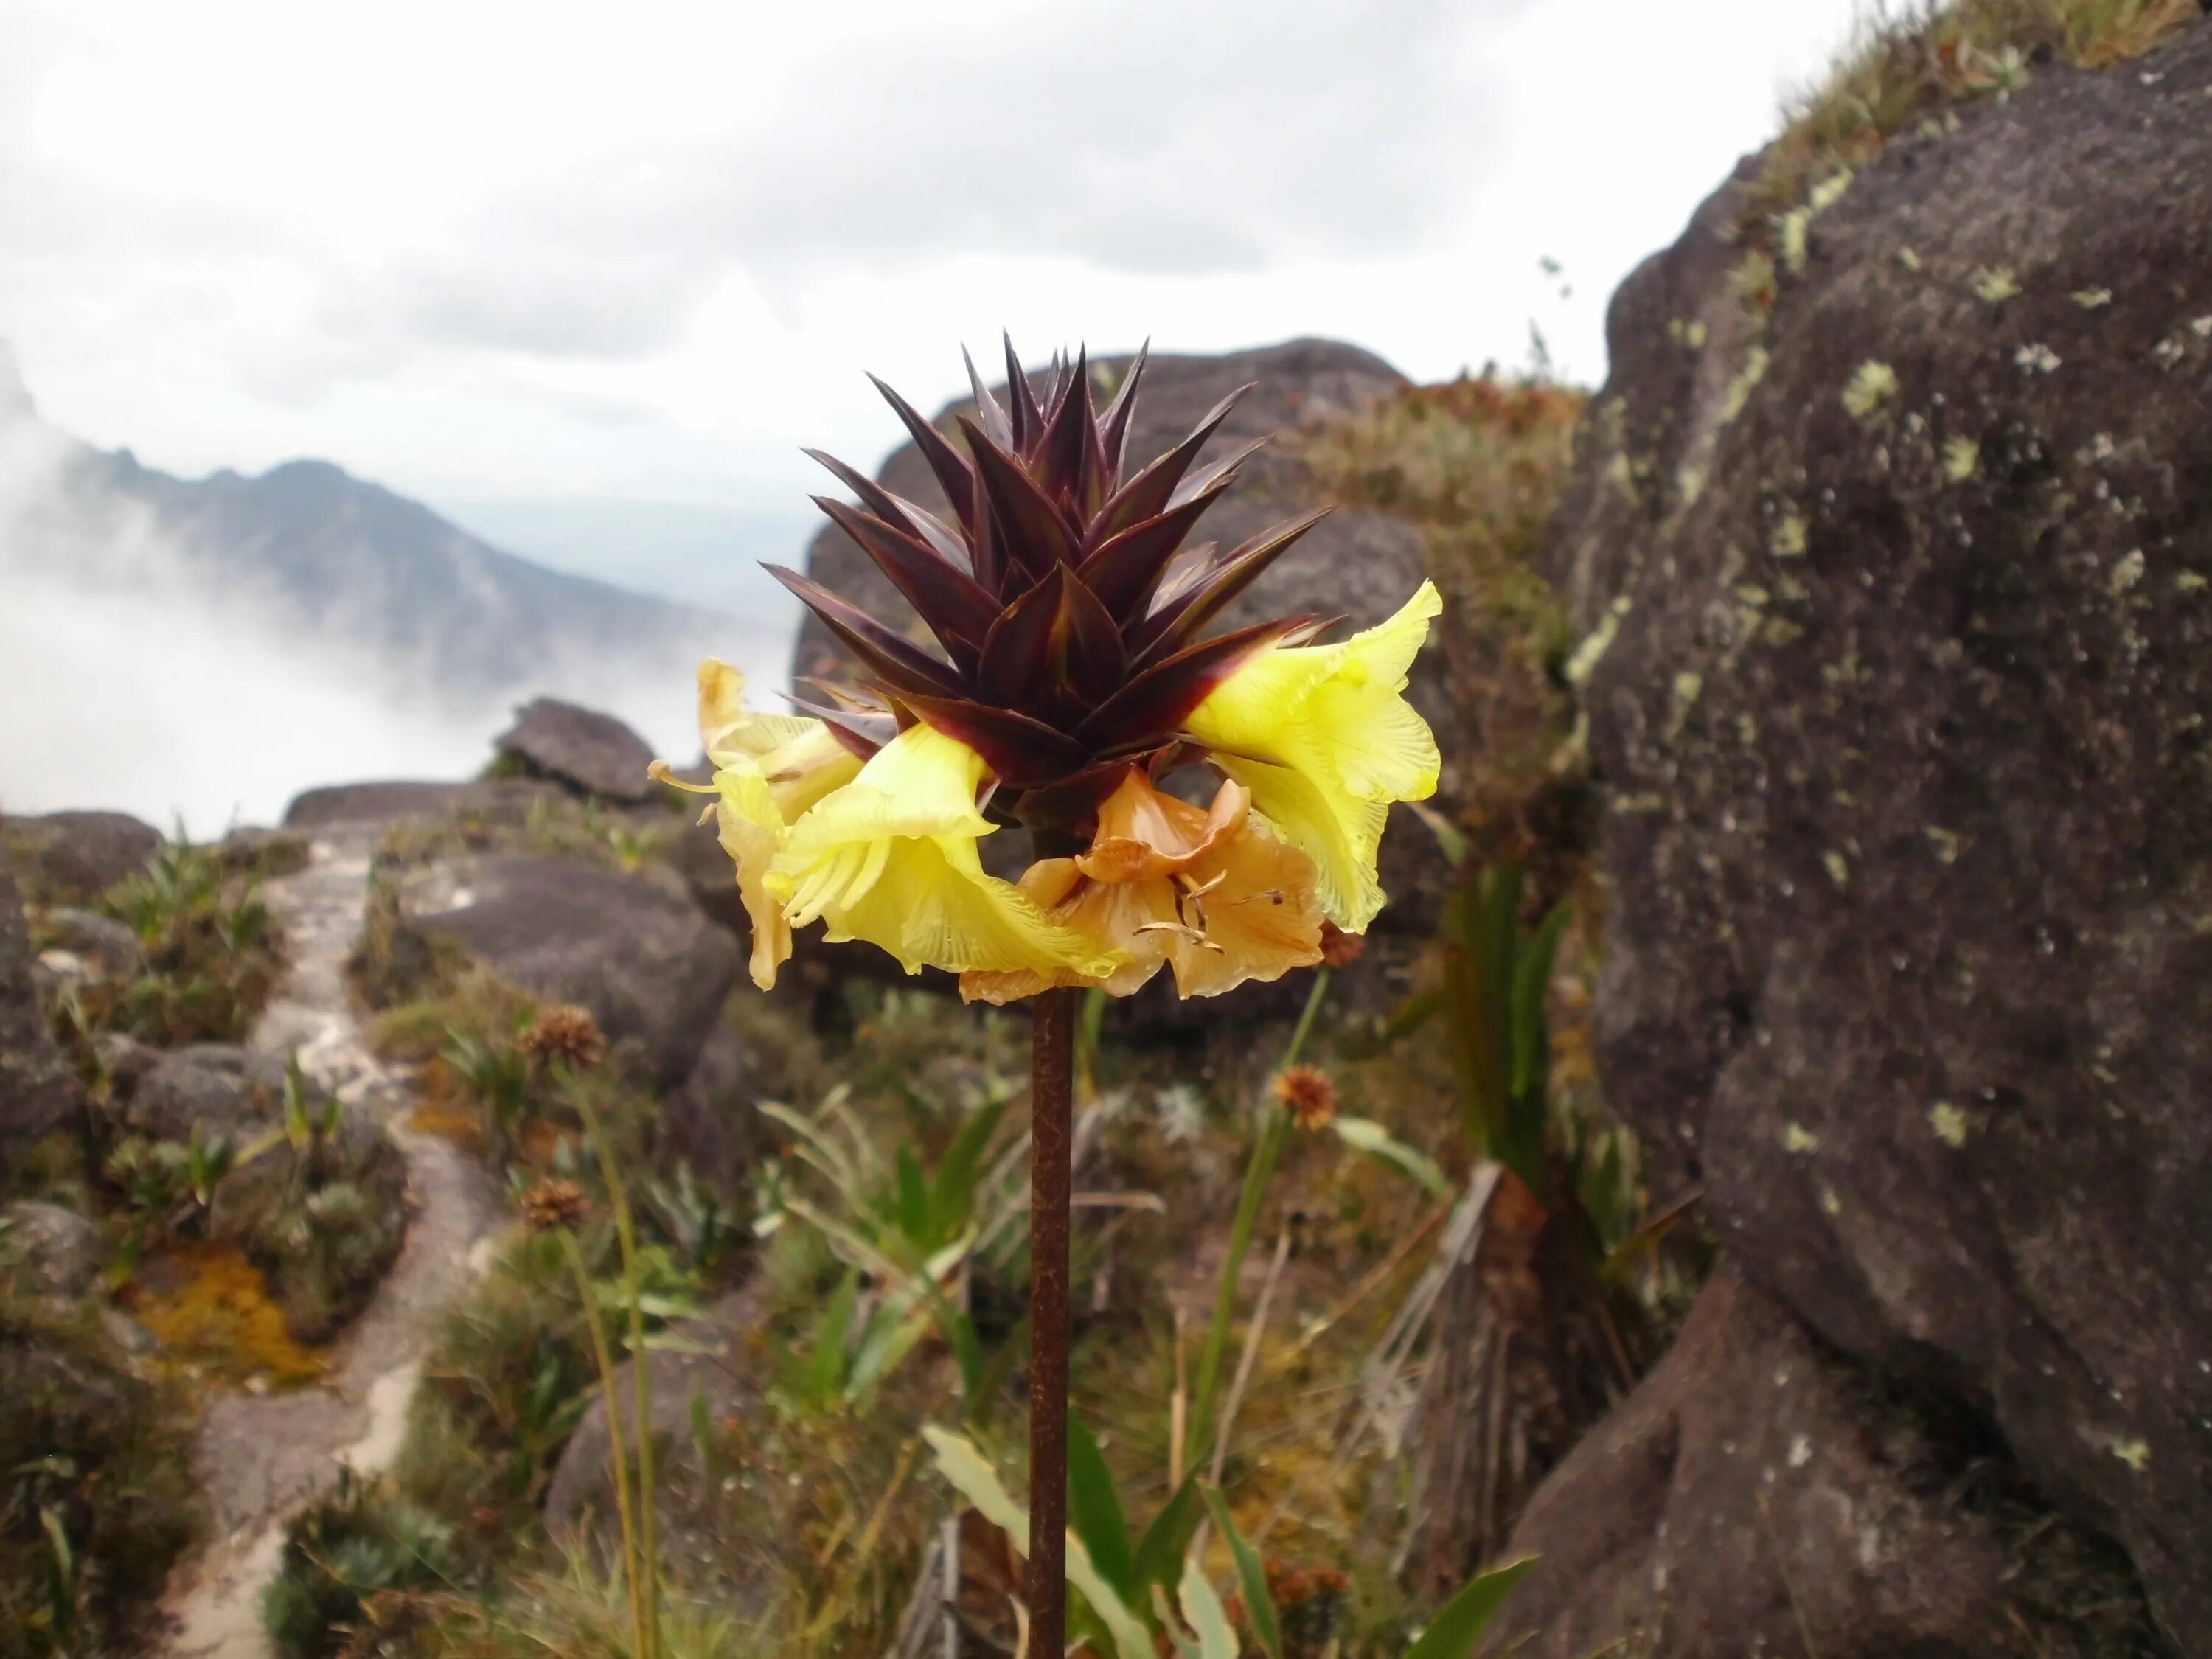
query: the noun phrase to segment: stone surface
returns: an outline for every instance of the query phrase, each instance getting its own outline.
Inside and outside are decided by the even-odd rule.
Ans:
[[[659,1455],[655,1491],[665,1569],[673,1579],[712,1584],[718,1601],[740,1618],[759,1618],[787,1583],[787,1575],[805,1559],[789,1488],[779,1475],[765,1479],[743,1460],[710,1468],[703,1463],[695,1428],[695,1400],[712,1430],[726,1435],[733,1425],[743,1434],[767,1412],[751,1345],[759,1309],[756,1292],[744,1289],[719,1301],[684,1334],[714,1352],[652,1353],[653,1430]],[[595,1394],[594,1401],[562,1450],[547,1488],[544,1506],[548,1531],[564,1547],[587,1542],[603,1557],[614,1557],[619,1540],[605,1401]],[[632,1419],[633,1364],[625,1361],[617,1370],[617,1395],[624,1402],[626,1431]],[[728,1483],[750,1487],[749,1504],[732,1504]],[[730,1536],[731,1521],[738,1516],[739,1537]]]
[[[642,803],[654,789],[646,775],[654,752],[632,729],[616,717],[555,699],[541,697],[518,709],[514,725],[494,741],[499,753],[525,765],[532,774],[557,779],[591,793],[621,801]]]
[[[1725,1267],[1709,1282],[1674,1347],[1626,1401],[1577,1447],[1525,1510],[1507,1553],[1540,1558],[1496,1625],[1495,1646],[1532,1659],[1573,1659],[1612,1650],[1686,1659],[1816,1654],[1822,1659],[1893,1659],[1905,1653],[2008,1659],[2028,1652],[2071,1659],[2137,1649],[2088,1645],[2095,1629],[2053,1623],[2054,1607],[2082,1586],[2053,1580],[2083,1570],[2073,1540],[2045,1530],[2026,1540],[2001,1504],[1976,1502],[1960,1457],[1829,1354],[1778,1304]],[[2101,1586],[2109,1621],[2143,1617],[2124,1573]],[[2049,1559],[2028,1559],[2039,1539]]]
[[[689,1164],[696,1179],[726,1202],[742,1201],[747,1194],[758,1135],[753,1096],[749,1086],[751,1062],[745,1041],[726,1025],[717,1024],[710,1032],[688,1078],[664,1101],[656,1129],[655,1165],[666,1170],[679,1163]]]
[[[641,1079],[657,1088],[672,1089],[690,1075],[739,969],[734,941],[688,902],[642,876],[558,858],[503,854],[465,862],[440,907],[416,911],[404,925],[417,933],[454,939],[487,967],[539,998],[588,1007],[617,1050],[627,1048]]]
[[[166,1053],[145,1073],[122,1107],[123,1122],[131,1132],[157,1139],[189,1140],[195,1122],[205,1124],[207,1134],[228,1134],[234,1142],[277,1121],[282,1116],[286,1067],[283,1059],[232,1044],[203,1042]]]
[[[2212,1621],[2212,21],[2155,58],[2100,74],[2044,68],[2023,93],[1964,107],[1954,135],[1898,141],[1810,225],[1808,259],[1763,326],[1764,378],[1745,377],[1756,324],[1732,283],[1741,198],[1725,189],[1618,294],[1610,317],[1611,363],[1547,558],[1587,629],[1627,606],[1586,690],[1591,754],[1610,802],[1602,854],[1612,905],[1595,1026],[1607,1096],[1662,1156],[1661,1185],[1700,1182],[1713,1224],[1758,1281],[1832,1343],[1986,1414],[2055,1503],[2126,1545],[2172,1636],[2193,1650]],[[1869,362],[1889,367],[1898,387],[1854,415],[1843,394]],[[2021,291],[1992,304],[1974,279],[2002,269]]]
[[[1330,340],[1299,339],[1266,348],[1213,356],[1155,355],[1146,370],[1127,451],[1137,466],[1182,440],[1219,398],[1249,381],[1257,383],[1215,434],[1198,463],[1200,466],[1304,422],[1351,414],[1369,400],[1399,390],[1406,382],[1386,362],[1359,348]],[[1270,616],[1312,612],[1344,616],[1353,628],[1376,623],[1401,605],[1427,573],[1426,555],[1417,532],[1401,521],[1377,514],[1339,511],[1286,552],[1256,586],[1225,611],[1217,626],[1221,631]],[[1241,485],[1208,511],[1194,539],[1231,546],[1319,503],[1304,465],[1272,448],[1247,462]],[[840,530],[825,523],[808,548],[805,568],[817,581],[896,624],[907,623],[913,613],[875,566]],[[941,514],[945,503],[918,452],[908,443],[893,452],[876,475],[887,487]],[[811,615],[802,629],[793,662],[797,675],[849,677],[848,658]],[[1100,360],[1117,375],[1128,366],[1125,356]],[[939,424],[973,405],[964,400],[947,407]]]
[[[27,1200],[0,1208],[0,1217],[10,1224],[10,1240],[23,1251],[31,1284],[43,1294],[68,1299],[83,1296],[97,1281],[106,1252],[99,1227],[88,1218],[57,1204]]]
[[[306,791],[289,803],[283,821],[289,830],[311,831],[343,824],[432,819],[477,813],[499,823],[523,823],[534,803],[558,799],[558,786],[538,779],[502,779],[455,782],[411,781],[381,781],[331,786]]]
[[[75,1077],[54,1042],[39,996],[27,922],[13,876],[0,864],[0,1158],[16,1153],[68,1125],[80,1102]]]
[[[143,959],[137,937],[127,925],[112,917],[84,910],[64,908],[45,912],[41,921],[42,962],[59,974],[102,980],[129,979],[142,969]],[[66,966],[52,960],[58,953],[71,959]]]
[[[125,813],[76,810],[39,816],[0,817],[0,850],[15,866],[25,902],[50,906],[86,905],[116,883],[141,871],[163,840],[157,830]]]

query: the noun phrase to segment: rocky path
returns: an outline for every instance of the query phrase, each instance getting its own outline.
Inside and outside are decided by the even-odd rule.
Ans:
[[[278,1054],[295,1048],[309,1078],[384,1120],[408,1160],[415,1210],[402,1254],[367,1310],[339,1342],[326,1382],[283,1394],[221,1393],[208,1397],[200,1456],[211,1513],[211,1546],[179,1576],[167,1603],[176,1624],[167,1659],[267,1659],[258,1615],[261,1591],[277,1565],[286,1519],[329,1484],[341,1464],[368,1474],[386,1466],[399,1448],[406,1407],[440,1316],[481,1266],[476,1249],[498,1212],[496,1190],[483,1170],[447,1141],[407,1128],[410,1076],[374,1057],[346,993],[342,966],[361,926],[378,825],[343,825],[320,830],[305,869],[267,884],[264,893],[289,930],[293,967],[252,1035],[254,1046]]]

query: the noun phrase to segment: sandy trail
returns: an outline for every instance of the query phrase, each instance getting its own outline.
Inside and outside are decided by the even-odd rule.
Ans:
[[[337,1343],[325,1383],[283,1394],[215,1393],[208,1395],[198,1460],[210,1510],[210,1546],[178,1574],[166,1605],[176,1625],[164,1650],[168,1659],[267,1659],[270,1650],[259,1625],[259,1600],[280,1557],[284,1522],[330,1483],[342,1464],[368,1474],[387,1465],[398,1450],[408,1401],[441,1315],[481,1267],[476,1248],[500,1213],[497,1191],[485,1171],[447,1140],[410,1131],[404,1122],[412,1099],[410,1070],[377,1060],[346,994],[342,965],[360,929],[380,825],[333,826],[317,836],[306,868],[266,884],[264,896],[287,927],[293,964],[252,1034],[252,1046],[278,1054],[295,1048],[309,1078],[383,1120],[406,1157],[415,1209],[401,1255],[367,1310]]]

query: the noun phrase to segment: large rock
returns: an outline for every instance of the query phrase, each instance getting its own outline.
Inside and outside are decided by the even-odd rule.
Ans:
[[[51,1202],[25,1200],[0,1208],[0,1221],[8,1224],[10,1241],[20,1252],[30,1286],[42,1295],[75,1300],[90,1291],[98,1279],[107,1251],[98,1224],[80,1213]]]
[[[1830,1341],[1986,1415],[2053,1501],[2124,1542],[2173,1637],[2194,1651],[2212,1628],[2212,22],[2154,60],[2099,74],[2048,68],[2016,96],[1964,109],[1955,134],[1898,141],[1812,223],[1803,272],[1786,281],[1762,336],[1735,282],[1744,197],[1727,187],[1616,296],[1609,322],[1612,368],[1548,553],[1586,628],[1619,627],[1587,688],[1590,750],[1611,803],[1603,848],[1611,913],[1595,1024],[1608,1098],[1705,1199],[1716,1227],[1755,1279]]]
[[[125,1097],[118,1097],[123,1123],[131,1132],[155,1139],[188,1141],[196,1124],[204,1126],[204,1133],[228,1135],[234,1144],[280,1121],[288,1067],[283,1059],[233,1044],[201,1042],[161,1054]]]
[[[623,802],[643,802],[654,788],[646,775],[654,752],[632,729],[615,717],[556,699],[541,697],[518,709],[514,725],[494,741],[500,754],[522,764],[531,774],[556,779],[593,794]]]
[[[1257,383],[1212,439],[1199,465],[1309,421],[1352,415],[1370,400],[1402,389],[1404,378],[1381,358],[1356,346],[1327,340],[1301,339],[1267,348],[1214,356],[1154,356],[1146,371],[1127,450],[1138,466],[1185,437],[1218,400],[1247,382]],[[1353,628],[1368,625],[1395,611],[1427,574],[1426,555],[1418,533],[1403,521],[1378,514],[1339,511],[1281,556],[1264,579],[1222,614],[1220,630],[1271,616],[1310,612],[1344,616]],[[1273,447],[1247,462],[1241,486],[1208,510],[1194,540],[1230,546],[1321,503],[1307,467]],[[896,624],[906,623],[913,613],[875,566],[842,532],[825,523],[808,548],[805,568],[815,580]],[[942,514],[945,502],[918,451],[909,443],[892,452],[877,477],[890,489]],[[793,671],[799,676],[850,677],[849,658],[810,614],[798,640]],[[941,426],[973,404],[962,399],[939,416]],[[1117,376],[1131,361],[1125,356],[1099,360]]]
[[[0,817],[0,849],[15,866],[26,902],[48,906],[86,905],[115,884],[140,872],[162,843],[159,831],[125,813],[100,811],[70,811],[39,816]]]
[[[2142,1636],[2141,1602],[2116,1552],[2023,1520],[2007,1494],[1966,1476],[1970,1453],[1836,1360],[1773,1300],[1725,1267],[1708,1284],[1674,1349],[1621,1407],[1577,1447],[1523,1512],[1508,1553],[1535,1553],[1538,1564],[1499,1618],[1494,1640],[1527,1659],[1572,1659],[1612,1650],[1693,1659],[1813,1653],[1823,1659],[1890,1659],[1905,1653],[1942,1654],[1945,1659],[2011,1659],[2027,1652],[2073,1659],[2140,1649],[2088,1644],[2091,1637]],[[2104,1602],[2087,1627],[2065,1623],[2067,1601]]]
[[[754,1165],[758,1127],[750,1082],[752,1066],[745,1040],[726,1025],[717,1024],[711,1030],[690,1074],[663,1103],[655,1133],[655,1164],[661,1168],[688,1164],[696,1180],[726,1205],[743,1200]]]
[[[69,1125],[81,1099],[75,1077],[54,1042],[39,995],[26,918],[13,877],[4,865],[0,865],[0,1162]]]
[[[738,971],[738,953],[734,941],[687,901],[641,876],[564,859],[505,854],[473,860],[456,872],[463,884],[438,908],[415,911],[405,926],[417,933],[454,939],[486,967],[539,998],[586,1006],[614,1043],[628,1046],[642,1081],[667,1090],[690,1075]]]
[[[519,778],[454,782],[402,781],[331,786],[307,790],[289,802],[283,819],[286,829],[309,831],[337,824],[431,820],[477,815],[496,823],[518,825],[527,821],[532,805],[561,799],[559,786],[540,779]]]

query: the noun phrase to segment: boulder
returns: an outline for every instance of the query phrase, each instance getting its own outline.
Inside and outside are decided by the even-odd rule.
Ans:
[[[750,1329],[760,1316],[757,1293],[747,1289],[726,1297],[683,1334],[707,1352],[652,1352],[652,1424],[658,1453],[655,1490],[665,1570],[679,1583],[711,1583],[718,1601],[744,1619],[762,1616],[787,1584],[787,1574],[806,1560],[787,1482],[752,1458],[723,1459],[742,1444],[767,1413]],[[605,1401],[597,1395],[556,1463],[544,1500],[547,1530],[563,1548],[587,1543],[604,1557],[619,1548]],[[623,1402],[626,1436],[632,1421],[633,1361],[616,1369],[616,1394]],[[723,1449],[702,1445],[695,1427],[702,1419]],[[732,1493],[745,1487],[744,1502],[732,1504]]]
[[[24,1200],[0,1208],[0,1219],[8,1223],[10,1240],[21,1252],[31,1285],[41,1294],[68,1300],[84,1296],[98,1280],[106,1255],[105,1242],[96,1224],[77,1212],[51,1202]]]
[[[726,1203],[740,1201],[746,1194],[754,1163],[757,1131],[753,1096],[748,1085],[752,1067],[747,1045],[738,1033],[719,1022],[711,1030],[689,1076],[663,1103],[656,1129],[654,1164],[663,1170],[687,1164],[698,1182]]]
[[[497,751],[535,775],[555,779],[595,795],[622,802],[640,803],[650,799],[655,788],[646,775],[654,752],[631,728],[615,717],[556,699],[541,697],[518,709],[514,725],[494,740]]]
[[[402,928],[433,939],[452,939],[491,970],[542,1000],[581,1005],[591,1011],[611,1041],[628,1052],[641,1082],[659,1089],[673,1088],[690,1074],[738,972],[738,951],[728,933],[708,921],[692,904],[645,877],[574,860],[524,855],[498,855],[470,861],[454,872],[462,886],[440,908],[410,913]]]
[[[15,866],[25,902],[46,906],[87,905],[115,884],[140,872],[163,842],[159,831],[125,813],[96,811],[70,811],[39,816],[0,817],[0,849]]]
[[[205,1124],[205,1133],[227,1135],[234,1145],[278,1121],[282,1115],[287,1067],[283,1059],[233,1044],[200,1042],[161,1054],[122,1103],[122,1121],[130,1132],[155,1139],[188,1141],[196,1123]]]
[[[1779,1304],[1725,1267],[1708,1283],[1674,1348],[1620,1408],[1576,1447],[1522,1513],[1507,1553],[1539,1559],[1498,1621],[1492,1641],[1526,1659],[1573,1659],[1609,1650],[1693,1659],[1813,1653],[1825,1659],[1889,1659],[1909,1651],[1960,1659],[2009,1659],[2026,1652],[2072,1659],[2141,1650],[2121,1641],[2146,1636],[2142,1598],[2118,1552],[2034,1521],[2008,1492],[1969,1473],[1975,1446],[1948,1442],[1943,1424],[1920,1417],[1826,1350]]]
[[[134,976],[144,965],[138,938],[131,927],[114,918],[90,911],[64,908],[45,912],[41,922],[41,963],[62,977],[88,978],[97,981],[123,981]]]
[[[2125,1545],[2169,1632],[2193,1651],[2212,1615],[2212,21],[2154,59],[2099,73],[2047,66],[2016,94],[1960,108],[1955,129],[1896,140],[1810,223],[1804,262],[1764,317],[1744,301],[1741,190],[1727,186],[1616,295],[1609,322],[1612,366],[1545,557],[1602,652],[1587,684],[1589,750],[1609,803],[1602,847],[1610,914],[1595,1027],[1607,1098],[1647,1139],[1662,1187],[1701,1182],[1712,1224],[1752,1278],[1827,1341],[1986,1418],[2054,1503]]]
[[[0,1161],[66,1127],[80,1103],[79,1087],[68,1063],[54,1042],[39,994],[27,922],[13,876],[0,864]]]
[[[535,804],[560,799],[559,787],[541,779],[516,778],[450,782],[406,781],[328,786],[306,791],[289,802],[284,817],[285,829],[307,832],[338,824],[429,820],[477,815],[501,823],[523,824]]]
[[[297,872],[308,864],[312,852],[307,837],[295,830],[248,828],[234,829],[217,847],[217,853],[226,869],[241,875],[273,878]]]
[[[1370,400],[1402,389],[1405,379],[1381,358],[1349,343],[1301,338],[1271,347],[1213,356],[1154,355],[1146,368],[1127,447],[1133,465],[1141,465],[1182,440],[1218,399],[1249,382],[1255,385],[1208,442],[1200,466],[1305,422],[1352,414]],[[1271,616],[1312,612],[1344,617],[1353,629],[1379,621],[1402,604],[1429,571],[1419,532],[1401,520],[1374,513],[1340,511],[1284,554],[1263,579],[1224,612],[1217,626],[1222,631]],[[1304,463],[1273,447],[1246,462],[1242,484],[1208,511],[1194,540],[1230,546],[1320,504],[1319,492]],[[824,524],[808,547],[805,568],[812,578],[898,627],[913,613],[870,559],[836,526]],[[909,442],[891,453],[877,476],[889,489],[942,514],[945,502],[918,451]],[[811,613],[803,624],[794,658],[794,675],[850,678],[850,659]],[[964,398],[948,406],[938,421],[949,430],[952,415],[973,408]],[[1096,360],[1116,377],[1127,369],[1128,356]]]

